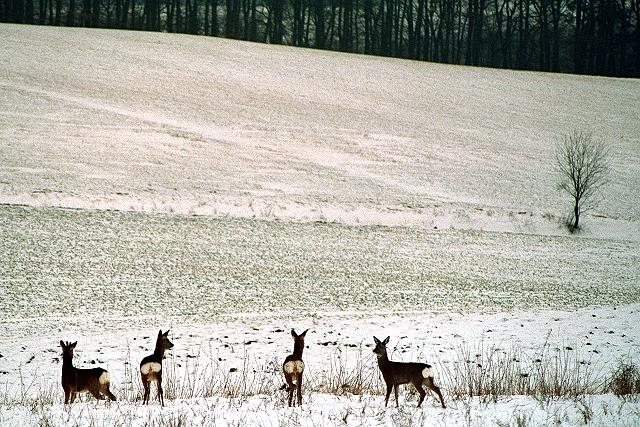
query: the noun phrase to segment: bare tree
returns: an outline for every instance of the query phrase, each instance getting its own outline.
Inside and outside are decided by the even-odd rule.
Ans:
[[[568,194],[571,198],[573,206],[573,211],[567,222],[567,226],[572,233],[578,230],[580,215],[596,207],[601,198],[599,193],[603,186],[608,183],[610,169],[608,148],[602,140],[594,140],[591,134],[577,131],[564,136],[556,148],[555,156],[556,166],[560,174],[559,189]]]

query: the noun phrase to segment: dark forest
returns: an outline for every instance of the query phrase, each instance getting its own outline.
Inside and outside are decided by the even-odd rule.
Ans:
[[[305,47],[446,63],[514,69],[630,77],[640,77],[640,0],[0,0],[0,22],[63,26],[74,26],[185,33]]]

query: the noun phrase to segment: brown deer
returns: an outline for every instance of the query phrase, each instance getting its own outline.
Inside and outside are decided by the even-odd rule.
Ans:
[[[426,393],[422,387],[423,384],[435,392],[439,397],[442,408],[446,408],[444,402],[440,389],[434,383],[434,379],[431,372],[431,366],[424,363],[413,363],[395,362],[388,359],[386,347],[389,341],[390,337],[388,337],[382,342],[374,336],[374,341],[376,345],[373,351],[376,355],[378,360],[378,365],[381,372],[387,388],[385,402],[385,408],[388,404],[389,397],[393,387],[396,400],[396,405],[398,408],[398,386],[402,384],[412,383],[420,395],[417,406],[420,407],[425,397]]]
[[[293,328],[291,332],[294,342],[294,348],[293,353],[287,356],[283,364],[283,371],[286,382],[288,386],[289,395],[288,396],[288,406],[292,407],[293,396],[294,390],[297,390],[297,403],[299,407],[302,403],[302,393],[301,389],[302,385],[302,379],[304,368],[304,363],[302,360],[302,355],[304,348],[304,339],[308,329],[298,335]]]
[[[160,329],[157,339],[154,353],[142,359],[140,366],[140,371],[144,389],[143,404],[148,404],[150,396],[150,383],[154,380],[157,384],[157,389],[158,399],[162,407],[164,406],[162,383],[162,361],[166,350],[171,349],[173,345],[168,338],[168,330],[164,333]]]
[[[74,368],[72,360],[77,342],[71,343],[60,340],[60,345],[62,349],[62,355],[63,359],[61,383],[65,394],[65,404],[73,403],[78,392],[90,392],[97,400],[104,400],[105,396],[114,401],[116,400],[115,396],[109,391],[110,381],[109,372],[102,368],[84,369]]]

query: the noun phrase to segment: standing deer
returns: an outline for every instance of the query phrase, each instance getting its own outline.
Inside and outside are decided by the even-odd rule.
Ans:
[[[168,330],[164,333],[160,329],[157,339],[154,353],[142,359],[140,366],[140,371],[144,389],[143,404],[148,404],[150,395],[150,383],[153,381],[157,382],[157,392],[159,401],[162,407],[164,406],[162,383],[162,362],[165,351],[172,348],[173,345],[168,338]]]
[[[402,384],[412,383],[420,395],[417,406],[420,407],[425,397],[426,393],[421,385],[425,385],[439,396],[442,408],[446,408],[444,402],[440,389],[434,383],[430,365],[423,363],[413,363],[395,362],[388,359],[386,347],[389,341],[390,337],[388,337],[382,342],[374,336],[374,341],[376,345],[373,351],[376,355],[378,360],[378,365],[381,372],[387,388],[385,402],[385,408],[388,404],[389,397],[393,387],[396,400],[396,405],[398,408],[398,386]]]
[[[73,403],[78,392],[82,392],[89,391],[97,400],[104,400],[105,396],[114,402],[117,398],[109,391],[110,382],[109,372],[102,368],[84,369],[74,368],[72,360],[77,342],[71,343],[60,340],[60,345],[62,349],[62,355],[63,359],[61,383],[65,394],[65,404]]]
[[[302,385],[302,379],[304,368],[304,363],[302,360],[302,355],[304,348],[304,339],[308,329],[298,335],[293,328],[291,332],[294,342],[294,348],[293,353],[287,356],[283,364],[283,371],[288,388],[289,393],[288,398],[288,406],[292,407],[293,396],[294,390],[297,390],[297,402],[299,407],[302,403],[302,393],[301,389]]]

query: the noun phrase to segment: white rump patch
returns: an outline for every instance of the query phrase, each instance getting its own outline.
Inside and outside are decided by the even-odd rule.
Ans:
[[[145,375],[147,375],[150,373],[156,373],[161,371],[161,364],[159,363],[153,362],[150,362],[146,363],[140,367],[140,372]]]
[[[108,372],[106,371],[104,371],[100,376],[98,380],[101,385],[108,384],[110,383],[110,376]]]
[[[422,369],[422,375],[425,379],[433,376],[430,368],[429,367]]]
[[[301,360],[293,360],[295,361],[290,361],[285,363],[284,365],[284,369],[285,373],[290,374],[295,373],[299,374],[303,372],[304,368],[304,362]]]

